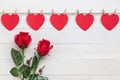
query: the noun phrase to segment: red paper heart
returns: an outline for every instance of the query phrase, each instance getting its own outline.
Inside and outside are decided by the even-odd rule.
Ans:
[[[1,17],[2,24],[3,24],[5,28],[11,31],[12,30],[16,27],[19,21],[19,16],[16,14],[12,14],[10,15],[6,13],[7,14],[3,14]]]
[[[55,28],[59,31],[63,29],[67,23],[68,21],[68,16],[67,15],[62,13],[63,14],[57,15],[59,14],[52,14],[50,18],[51,23],[54,27]]]
[[[35,14],[37,15],[33,14],[28,14],[26,19],[29,26],[34,30],[38,30],[43,24],[45,20],[45,18],[43,14]]]
[[[85,31],[89,29],[92,24],[94,20],[94,19],[93,15],[89,14],[83,15],[85,14],[78,14],[76,17],[76,22],[79,27]]]
[[[116,28],[114,27],[118,24],[119,20],[119,16],[116,14],[112,14],[110,15],[106,13],[107,14],[103,14],[101,18],[101,21],[103,25],[106,29],[110,31],[114,28]]]

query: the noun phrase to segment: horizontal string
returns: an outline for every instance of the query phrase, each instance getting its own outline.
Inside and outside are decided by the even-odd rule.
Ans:
[[[17,14],[27,14],[29,13],[21,12],[17,12]],[[54,13],[50,12],[52,13],[48,12],[46,12],[42,14],[49,14],[47,15],[52,14]],[[74,13],[65,13],[68,14],[77,14],[79,13],[72,12]],[[82,13],[82,12],[80,14],[90,14],[86,12],[84,12]],[[13,12],[4,12],[10,14],[15,13]],[[90,13],[93,14],[104,14],[102,13]],[[31,12],[34,14],[40,13],[38,12]],[[62,12],[61,13],[59,12],[60,13],[55,12],[55,14],[61,14]],[[3,12],[0,12],[0,14],[3,14]],[[107,14],[114,14],[112,13],[108,12],[110,13]],[[120,13],[116,13],[116,14],[120,14]],[[106,13],[107,13],[107,12],[106,11]]]
[[[10,14],[14,13],[21,14],[26,14],[31,13],[36,14],[41,13],[46,15],[55,14],[53,13],[58,14],[64,13],[70,15],[75,15],[79,13],[80,14],[90,14],[88,13],[95,15],[93,14],[98,15],[100,15],[104,13],[113,14],[113,13],[118,14],[120,14],[120,13],[119,11],[118,13],[116,8],[113,12],[108,12],[104,10],[104,9],[99,12],[92,11],[92,8],[90,11],[86,12],[79,11],[77,8],[76,12],[70,12],[66,10],[68,9],[66,9],[62,12],[57,12],[52,9],[52,10],[48,12],[44,12],[43,10],[39,11],[40,12],[30,11],[28,8],[28,11],[24,12],[20,11],[22,12],[17,11],[17,10],[16,8],[13,12],[9,12],[4,10],[0,12],[0,14],[6,13]]]

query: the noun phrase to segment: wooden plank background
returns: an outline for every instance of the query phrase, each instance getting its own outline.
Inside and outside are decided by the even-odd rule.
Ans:
[[[40,68],[42,65],[46,65],[43,75],[48,76],[50,80],[120,80],[120,34],[120,22],[113,31],[108,31],[101,25],[100,20],[101,14],[94,14],[95,18],[94,24],[92,26],[89,30],[85,32],[80,29],[76,24],[75,22],[75,18],[76,14],[69,14],[69,21],[65,28],[61,31],[58,31],[54,29],[50,23],[49,19],[50,15],[45,15],[46,20],[44,24],[41,29],[37,31],[33,31],[26,23],[26,14],[18,14],[20,15],[20,22],[16,28],[13,31],[9,31],[5,29],[1,23],[0,24],[0,79],[8,80],[17,80],[16,78],[12,77],[9,73],[9,71],[14,65],[10,56],[10,51],[11,47],[18,48],[13,42],[15,33],[16,34],[20,32],[18,31],[29,31],[33,38],[33,41],[30,47],[25,51],[27,56],[26,59],[33,55],[33,48],[37,47],[37,42],[41,39],[43,38],[48,39],[54,44],[54,48],[50,53],[50,55],[45,57],[41,62]],[[55,12],[63,12],[66,8],[68,12],[76,12],[76,9],[80,9],[80,12],[89,12],[91,8],[92,10],[93,8],[93,13],[101,13],[102,9],[104,8],[106,12],[113,12],[117,8],[119,13],[120,11],[120,0],[71,0],[40,0],[0,0],[0,10],[5,9],[6,12],[14,12],[15,9],[17,9],[19,13],[26,13],[28,8],[29,9],[33,12],[39,12],[42,8],[44,12],[49,13],[50,13],[52,8],[53,10],[54,8]]]

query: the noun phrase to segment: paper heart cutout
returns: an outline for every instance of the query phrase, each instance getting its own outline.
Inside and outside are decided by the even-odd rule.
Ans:
[[[76,22],[79,27],[85,31],[88,30],[93,23],[94,19],[94,16],[90,14],[85,14],[87,15],[82,14],[78,14],[76,17]]]
[[[28,14],[26,18],[28,24],[32,29],[36,31],[37,30],[42,26],[45,20],[45,18],[43,14]]]
[[[116,14],[112,14],[110,15],[106,13],[107,14],[103,14],[101,17],[101,21],[103,25],[106,29],[110,31],[114,28],[116,28],[114,27],[118,24],[119,20],[119,16]]]
[[[63,14],[57,15],[59,14],[52,14],[50,18],[51,23],[53,26],[55,28],[59,31],[63,29],[67,23],[68,21],[68,16],[67,15],[62,13]]]
[[[6,13],[7,14],[3,14],[1,17],[1,21],[5,28],[9,30],[10,31],[14,29],[17,25],[19,21],[19,16],[16,14],[12,14],[10,15]]]

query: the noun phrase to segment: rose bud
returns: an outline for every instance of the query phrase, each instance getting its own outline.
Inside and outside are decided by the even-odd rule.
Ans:
[[[45,64],[43,67],[39,69],[40,76],[42,74],[44,67],[45,69]]]
[[[15,35],[14,40],[17,45],[21,48],[23,49],[28,47],[30,43],[32,40],[32,39],[28,32],[20,32],[19,34]]]
[[[26,64],[30,66],[30,63],[32,59],[32,57],[26,61]]]
[[[53,47],[53,45],[50,45],[50,41],[44,39],[40,41],[39,41],[37,49],[38,54],[42,56],[44,56],[48,54],[49,52]]]

